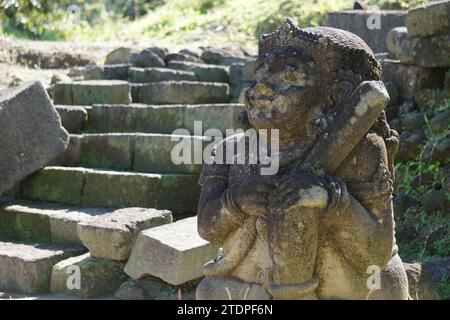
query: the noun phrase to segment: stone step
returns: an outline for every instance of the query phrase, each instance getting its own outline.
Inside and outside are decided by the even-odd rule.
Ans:
[[[38,202],[4,198],[0,200],[0,240],[9,240],[30,243],[65,244],[67,245],[88,246],[89,241],[83,242],[77,229],[78,224],[94,225],[100,228],[106,229],[109,225],[107,219],[113,216],[122,216],[119,220],[126,224],[132,225],[136,220],[135,216],[147,216],[151,217],[152,223],[160,221],[167,222],[171,221],[172,217],[169,211],[159,211],[154,209],[138,208],[126,208],[122,209],[106,208],[85,208],[65,206],[52,203]],[[148,225],[148,219],[141,222],[142,219],[137,222],[138,228],[140,224]],[[115,243],[120,238],[125,237],[116,237],[108,243]],[[157,219],[157,213],[161,213],[164,219]],[[116,233],[112,232],[109,234],[113,235]]]
[[[189,71],[178,70],[163,68],[137,68],[133,67],[129,69],[129,81],[133,83],[148,83],[164,81],[193,81],[198,80],[196,76],[193,72]]]
[[[244,108],[244,104],[234,104],[228,103],[224,104],[165,105],[147,105],[141,104],[119,105],[114,105],[106,104],[82,107],[72,106],[56,106],[57,110],[60,114],[63,121],[63,126],[70,128],[69,132],[73,133],[84,132],[100,133],[125,132],[160,133],[171,134],[175,129],[184,128],[194,135],[194,121],[201,121],[203,132],[214,127],[224,133],[226,129],[232,129],[236,127],[238,115]],[[87,112],[87,119],[84,117]]]
[[[54,103],[62,105],[81,105],[104,104],[127,104],[131,103],[131,88],[129,82],[118,80],[83,80],[85,81],[65,82],[60,82],[54,85],[53,92]]]
[[[114,65],[94,66],[83,67],[79,69],[75,75],[81,77],[85,80],[121,80],[128,81],[129,77],[129,70],[132,64],[118,64]]]
[[[203,276],[203,265],[217,255],[218,251],[218,246],[210,243],[200,237],[197,230],[197,217],[185,218],[174,223],[165,225],[142,231],[139,236],[133,249],[124,270],[131,277],[135,279],[140,279],[147,275],[150,275],[161,279],[168,283],[175,285],[179,285]]]
[[[204,137],[182,135],[127,133],[108,133],[106,134],[93,134],[71,135],[69,145],[65,152],[52,162],[52,165],[69,166],[75,167],[79,166],[92,168],[115,169],[148,173],[200,173],[202,154],[199,154],[199,161],[194,165],[194,152],[197,148],[201,153],[207,144],[214,143],[215,140]],[[180,163],[182,156],[186,163]],[[188,151],[191,155],[186,157]]]
[[[83,253],[85,249],[81,247],[75,247],[56,245],[32,244],[25,244],[21,243],[0,241],[0,291],[23,294],[35,294],[48,293],[50,289],[50,284],[52,271],[52,267],[60,261]]]
[[[170,61],[166,67],[179,70],[191,71],[196,75],[197,81],[214,82],[221,82],[228,83],[229,79],[229,72],[230,68],[226,66],[199,63],[184,61]]]
[[[87,299],[109,296],[113,295],[114,293],[127,278],[123,270],[124,263],[110,260],[92,257],[90,253],[79,256],[70,258],[59,262],[52,268],[51,283],[50,289],[51,293],[67,295]],[[79,282],[70,278],[77,274],[79,275]]]
[[[21,195],[23,199],[51,202],[75,206],[90,207],[105,207],[114,208],[137,207],[164,209],[170,210],[176,215],[195,215],[197,207],[197,200],[199,196],[198,175],[192,174],[158,174],[92,169],[80,167],[66,167],[50,166],[44,168],[21,182]]]
[[[164,104],[194,104],[217,103],[224,103],[229,102],[229,85],[225,83],[211,82],[187,81],[163,81],[145,84],[133,84],[132,89],[132,100],[136,103],[155,104],[159,105]]]

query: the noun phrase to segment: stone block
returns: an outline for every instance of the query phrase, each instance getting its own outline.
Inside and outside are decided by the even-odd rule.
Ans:
[[[135,132],[136,114],[137,108],[131,105],[112,105],[106,104],[104,105],[94,105],[92,108],[88,109],[88,119],[85,131],[92,132]]]
[[[86,169],[80,168],[75,168],[55,167],[47,167],[34,174],[22,182],[23,197],[26,199],[55,202],[72,205],[80,205],[82,192],[86,173]]]
[[[224,133],[226,129],[232,129],[236,128],[238,114],[244,109],[244,106],[240,104],[218,104],[214,105],[194,105],[186,106],[185,115],[184,127],[192,133],[198,135],[198,133],[194,132],[194,121],[202,121],[202,126],[204,131],[210,128],[217,129]],[[208,135],[208,133],[203,132],[202,135]]]
[[[3,291],[24,294],[37,294],[49,292],[52,269],[53,266],[60,261],[83,253],[85,248],[37,244],[26,244],[7,242],[0,242],[0,290]]]
[[[77,135],[71,134],[70,137],[69,143],[65,151],[53,160],[49,165],[56,166],[63,166],[74,167],[79,166],[80,162],[81,149],[82,139],[83,135]]]
[[[92,257],[121,261],[126,261],[130,254],[131,250],[140,231],[172,222],[172,216],[170,212],[171,211],[141,208],[128,208],[124,209],[119,209],[105,214],[99,215],[78,224],[77,229],[81,240],[84,246],[88,248]]]
[[[184,80],[189,81],[195,81],[196,77],[194,73],[190,71],[176,70],[164,68],[130,68],[129,73],[130,82],[137,83],[147,83],[165,81],[180,81]]]
[[[78,81],[72,83],[72,91],[73,99],[72,104],[77,105],[109,104],[127,104],[131,103],[131,99],[130,86],[128,82],[117,80],[92,80],[88,81]]]
[[[250,61],[243,63],[238,63],[231,65],[230,70],[230,84],[233,86],[239,86],[244,83],[250,83],[254,82],[253,75],[254,70],[256,61],[254,60],[250,60]]]
[[[201,165],[202,157],[199,164],[194,164],[194,152],[196,144],[201,152],[203,149],[203,141],[202,137],[185,136],[175,135],[149,134],[140,134],[135,136],[134,145],[134,161],[133,170],[143,172],[174,173],[195,173],[199,174],[201,170]],[[178,163],[183,159],[188,160],[183,163]],[[176,158],[172,160],[172,153]]]
[[[137,50],[132,48],[126,47],[121,47],[112,51],[106,56],[105,63],[106,65],[123,64],[127,64],[131,61],[130,60],[132,54],[137,54],[138,52]]]
[[[446,34],[450,34],[450,1],[445,0],[443,1],[434,1],[425,5],[419,6],[409,10],[406,20],[406,24],[409,34],[413,37],[426,37]]]
[[[181,105],[151,106],[142,105],[140,108],[136,108],[136,119],[135,132],[156,132],[166,134],[171,134],[175,130],[183,127],[184,121],[185,106]]]
[[[96,168],[115,169],[130,170],[132,166],[132,159],[133,157],[132,152],[133,134],[123,134],[111,133],[109,134],[86,134],[82,136],[80,163],[83,166]]]
[[[80,106],[72,106],[56,105],[56,109],[61,119],[62,124],[65,129],[70,133],[76,133],[80,132],[83,128],[87,119],[87,112],[85,108]]]
[[[196,80],[200,81],[211,82],[229,82],[229,68],[225,66],[215,65],[183,61],[170,61],[167,66],[169,68],[182,70],[194,72],[196,76]]]
[[[197,217],[185,218],[174,223],[154,228],[141,232],[132,251],[130,258],[124,269],[127,274],[135,279],[140,279],[148,275],[154,276],[174,285],[179,285],[203,276],[203,265],[217,255],[218,247],[200,238],[197,231]]]
[[[221,103],[228,102],[229,98],[228,96],[229,90],[228,84],[220,83],[199,82],[191,81],[165,81],[161,82],[146,84],[140,87],[139,86],[138,102],[152,104],[191,104],[214,103]]]
[[[120,286],[122,282],[127,278],[123,271],[123,263],[91,257],[89,253],[60,261],[52,268],[50,292],[54,293],[70,295],[87,299],[92,298],[104,297],[112,295]],[[81,276],[79,286],[69,278],[74,274],[74,270],[79,270]]]
[[[367,10],[350,10],[344,11],[332,12],[328,14],[328,26],[341,29],[352,32],[362,38],[375,53],[383,52],[387,52],[386,37],[390,30],[396,27],[405,26],[407,11],[395,10],[383,10],[379,11]],[[379,26],[374,22],[379,18]]]
[[[22,179],[44,166],[65,150],[69,140],[68,134],[61,125],[61,121],[41,82],[31,82],[20,86],[0,92],[0,126],[1,130],[0,139],[1,148],[0,153],[0,194],[11,188]]]

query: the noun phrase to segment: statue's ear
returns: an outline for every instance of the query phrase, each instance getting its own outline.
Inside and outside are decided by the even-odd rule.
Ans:
[[[362,82],[362,78],[360,74],[355,73],[351,70],[340,70],[337,74],[334,82],[331,86],[330,91],[331,95],[331,99],[334,105],[339,105],[347,102],[347,101],[352,94],[358,87],[361,82]]]

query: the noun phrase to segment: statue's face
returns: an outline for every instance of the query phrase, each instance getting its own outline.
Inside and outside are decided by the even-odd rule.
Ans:
[[[247,91],[246,98],[246,104],[249,120],[253,128],[258,129],[280,129],[280,131],[288,131],[294,133],[295,130],[304,130],[307,123],[307,116],[316,105],[321,93],[318,90],[319,79],[320,73],[318,67],[312,60],[307,58],[300,52],[291,48],[277,48],[270,51],[258,60],[255,71],[255,79],[256,83]]]

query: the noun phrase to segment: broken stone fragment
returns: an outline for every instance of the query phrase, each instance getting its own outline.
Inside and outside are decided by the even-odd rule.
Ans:
[[[174,223],[146,230],[141,232],[132,251],[130,258],[125,267],[125,272],[134,279],[140,279],[148,275],[154,276],[174,285],[179,285],[203,276],[203,265],[217,254],[218,247],[200,238],[197,229],[197,217],[193,217],[177,221]]]
[[[127,208],[118,210],[102,215],[96,216],[78,224],[77,229],[80,238],[83,243],[90,251],[92,257],[123,261],[127,260],[134,244],[136,238],[140,231],[172,222],[172,216],[170,212],[171,211],[141,208]]]
[[[0,92],[0,143],[1,147],[0,152],[0,194],[11,188],[18,182],[30,174],[44,166],[65,150],[69,140],[69,136],[66,130],[62,127],[60,118],[41,82],[36,81],[27,83],[15,88],[8,89]]]

